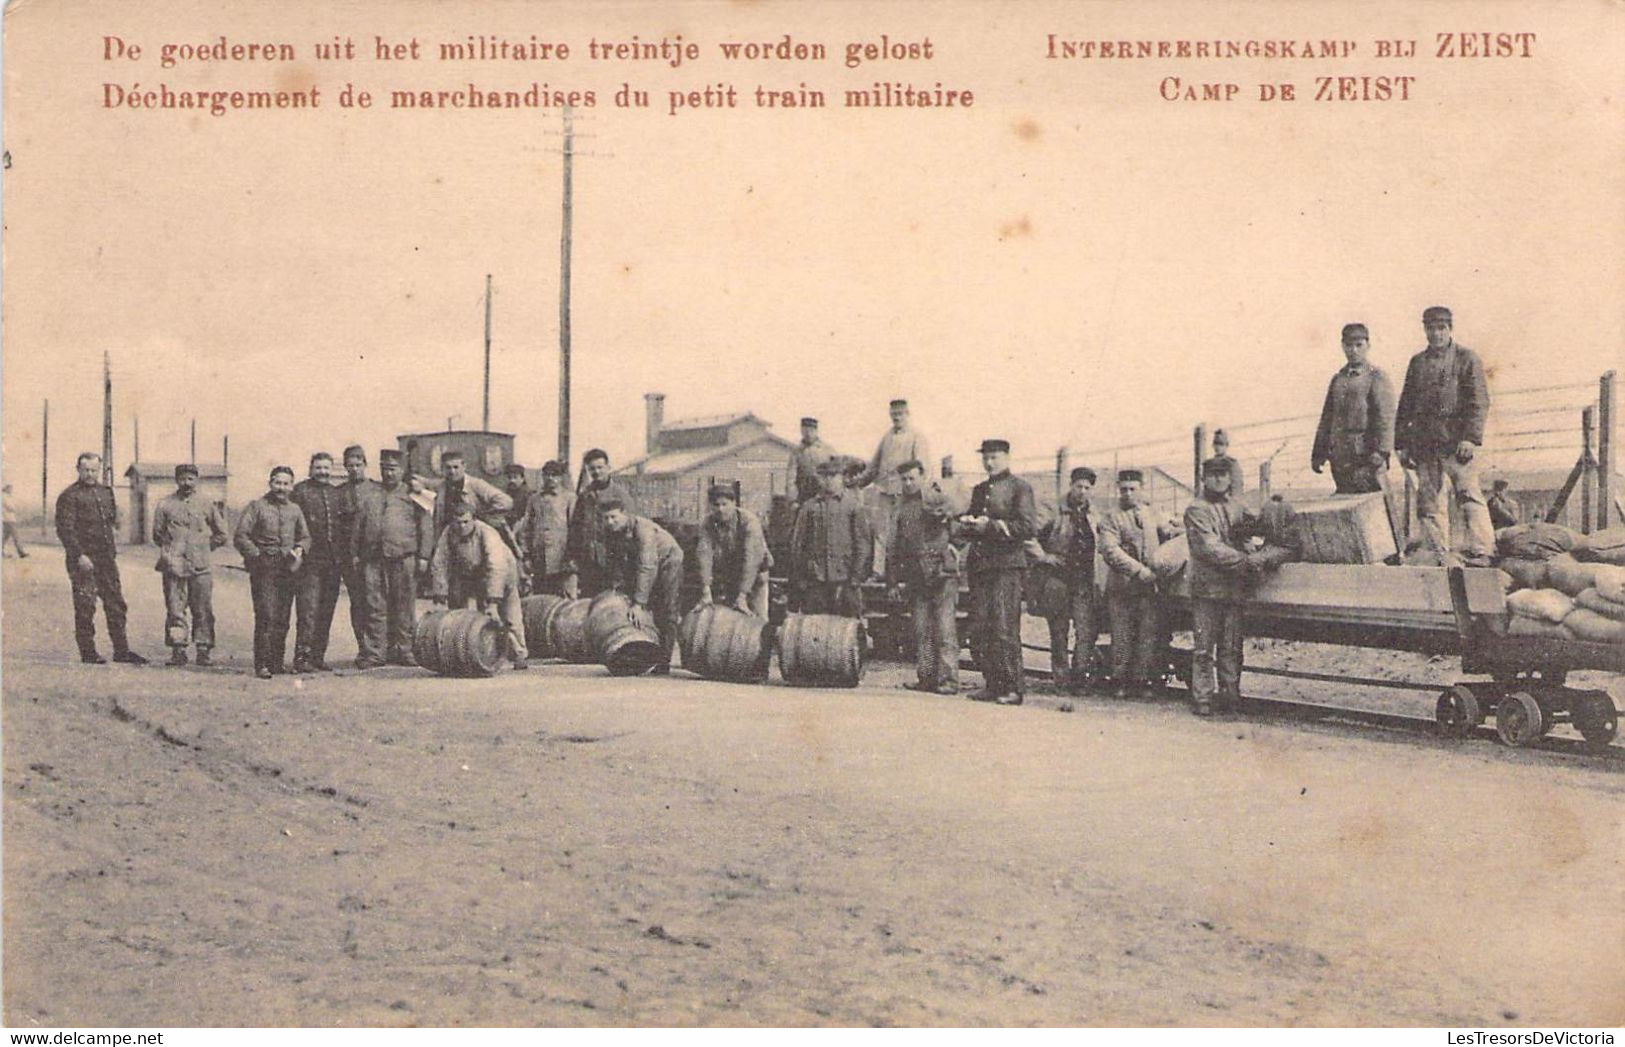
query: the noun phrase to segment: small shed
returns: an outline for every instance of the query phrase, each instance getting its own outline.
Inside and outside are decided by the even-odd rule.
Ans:
[[[645,514],[673,522],[698,522],[707,513],[707,489],[712,482],[738,482],[741,493],[741,505],[767,520],[774,496],[786,494],[793,444],[771,432],[771,424],[750,411],[667,422],[663,418],[664,395],[646,394],[646,454],[614,472],[628,486]]]
[[[124,474],[126,486],[114,489],[121,513],[124,533],[120,536],[127,544],[147,544],[151,539],[153,518],[159,501],[175,492],[174,471],[179,463],[138,462],[128,467]],[[197,463],[199,474],[198,492],[225,509],[228,493],[228,471],[226,465],[214,463]]]

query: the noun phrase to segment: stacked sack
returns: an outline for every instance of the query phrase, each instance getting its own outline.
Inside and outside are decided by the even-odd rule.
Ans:
[[[1496,532],[1497,566],[1512,577],[1514,590],[1548,588],[1547,574],[1551,560],[1568,554],[1577,546],[1580,535],[1560,525],[1538,522],[1506,528]]]
[[[1506,597],[1510,615],[1508,633],[1514,635],[1542,635],[1597,643],[1625,645],[1625,566],[1602,563],[1582,563],[1565,553],[1544,562],[1546,587],[1513,591]]]
[[[1583,562],[1601,563],[1625,567],[1625,527],[1614,527],[1588,535],[1579,537],[1572,551],[1573,557]]]

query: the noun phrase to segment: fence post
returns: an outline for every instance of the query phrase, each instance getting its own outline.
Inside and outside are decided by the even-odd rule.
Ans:
[[[1068,476],[1070,471],[1070,448],[1062,445],[1057,451],[1055,480],[1056,500],[1057,507],[1064,506],[1067,490],[1069,486]]]
[[[1615,372],[1611,370],[1602,375],[1599,388],[1598,437],[1598,500],[1596,517],[1598,530],[1609,527],[1613,497],[1612,480],[1615,469],[1613,442],[1615,426],[1615,395],[1614,386]]]
[[[1593,438],[1596,410],[1595,405],[1588,405],[1583,409],[1581,422],[1582,434],[1582,457],[1580,482],[1581,504],[1580,530],[1583,535],[1591,532],[1594,479],[1594,463]]]
[[[1267,505],[1271,498],[1271,483],[1272,461],[1267,459],[1259,464],[1259,481],[1261,505]]]
[[[1200,423],[1195,426],[1193,433],[1193,491],[1199,492],[1202,488],[1201,469],[1206,443],[1206,428],[1205,423]]]

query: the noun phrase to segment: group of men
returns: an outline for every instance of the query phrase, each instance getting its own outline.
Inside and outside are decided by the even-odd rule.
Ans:
[[[1153,558],[1161,544],[1186,534],[1196,645],[1194,700],[1198,713],[1236,699],[1240,670],[1240,600],[1249,579],[1289,557],[1290,540],[1240,503],[1242,472],[1221,429],[1202,471],[1202,490],[1179,523],[1146,505],[1142,471],[1118,469],[1116,505],[1096,519],[1093,468],[1076,467],[1054,519],[1041,530],[1033,488],[1010,471],[1010,443],[990,438],[979,449],[987,475],[962,506],[938,470],[904,400],[893,400],[890,427],[866,465],[848,462],[821,440],[817,418],[803,418],[787,485],[796,508],[787,569],[791,610],[862,617],[864,583],[880,579],[912,607],[918,690],[958,693],[957,603],[962,579],[971,590],[972,651],[985,681],[971,698],[1018,705],[1024,698],[1020,629],[1026,572],[1034,568],[1058,583],[1046,608],[1056,681],[1082,688],[1108,678],[1118,696],[1159,688],[1166,666],[1166,641]],[[286,465],[271,471],[267,493],[246,507],[229,537],[222,508],[198,494],[195,467],[176,467],[177,490],[157,507],[153,530],[163,582],[170,664],[185,665],[188,641],[206,666],[214,643],[210,554],[231,541],[249,569],[255,616],[254,670],[262,678],[282,673],[290,613],[298,615],[292,672],[323,671],[338,591],[348,589],[360,668],[410,663],[415,602],[422,584],[436,603],[480,607],[503,624],[514,666],[527,660],[518,604],[523,591],[589,598],[612,587],[628,597],[634,623],[657,630],[666,657],[653,671],[667,671],[678,628],[684,555],[673,536],[639,509],[602,450],[588,451],[574,489],[564,462],[547,462],[532,493],[522,466],[509,467],[505,491],[468,474],[460,451],[443,453],[438,489],[404,475],[400,451],[381,452],[378,481],[368,478],[365,450],[351,445],[342,456],[344,480],[335,483],[331,455],[316,453],[302,483]],[[1329,464],[1339,493],[1381,491],[1392,454],[1419,476],[1418,514],[1430,545],[1449,552],[1449,524],[1440,496],[1451,485],[1468,523],[1463,560],[1483,563],[1493,546],[1490,513],[1480,490],[1476,459],[1490,402],[1482,366],[1474,352],[1454,342],[1450,310],[1433,306],[1422,314],[1427,347],[1412,358],[1397,406],[1385,373],[1368,363],[1369,332],[1362,323],[1342,328],[1346,365],[1331,379],[1311,456],[1316,473]],[[144,662],[128,645],[113,539],[117,514],[97,456],[87,452],[78,462],[79,480],[58,499],[56,517],[72,581],[80,657],[97,663],[92,614],[101,599],[116,661]],[[701,599],[765,617],[772,558],[760,519],[742,506],[735,485],[712,485],[696,548]],[[1102,588],[1113,641],[1109,674],[1096,664]],[[1107,573],[1097,588],[1097,557]]]

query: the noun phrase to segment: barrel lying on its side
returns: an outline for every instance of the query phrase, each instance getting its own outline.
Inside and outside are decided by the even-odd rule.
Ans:
[[[569,601],[565,597],[540,593],[526,598],[521,602],[523,628],[526,645],[530,655],[537,658],[550,658],[559,656],[553,648],[551,631],[555,619]]]
[[[546,641],[551,655],[572,664],[592,664],[596,661],[588,638],[587,619],[592,601],[586,597],[573,600],[567,600],[555,610],[549,620]]]
[[[586,629],[588,640],[597,661],[606,666],[613,675],[634,675],[648,671],[664,657],[656,629],[640,627],[632,622],[630,613],[632,605],[628,597],[609,589],[593,599],[587,618]]]
[[[781,669],[785,680],[790,683],[821,686],[856,687],[861,680],[864,668],[862,627],[858,619],[832,615],[791,614],[786,618],[780,631],[778,644]]]
[[[485,677],[493,676],[499,667],[504,644],[500,625],[480,610],[432,610],[420,618],[414,628],[413,652],[420,665],[444,676]]]
[[[769,620],[716,604],[706,604],[695,608],[682,622],[679,640],[683,667],[709,679],[743,682],[759,682],[767,678],[772,651]]]

